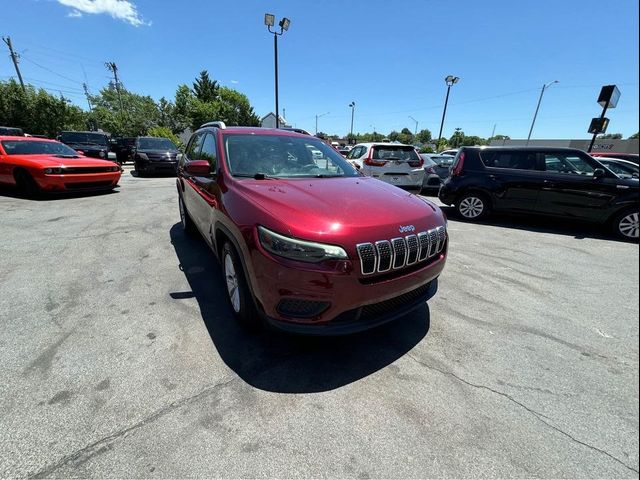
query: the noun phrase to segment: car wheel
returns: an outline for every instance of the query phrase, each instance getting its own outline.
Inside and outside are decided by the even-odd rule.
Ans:
[[[32,198],[36,197],[40,194],[40,190],[37,184],[30,174],[22,170],[18,170],[15,174],[15,180],[18,188],[21,193],[27,197]]]
[[[233,312],[238,322],[244,327],[252,330],[258,327],[261,323],[256,310],[251,293],[248,287],[241,264],[236,251],[230,243],[226,242],[223,247],[221,259],[225,285],[227,290],[227,297]]]
[[[139,165],[138,162],[134,162],[134,168],[138,177],[143,177],[144,175],[144,174],[141,170]]]
[[[195,233],[196,229],[195,223],[193,221],[188,211],[187,210],[181,195],[179,194],[178,196],[179,210],[182,228],[186,233],[191,234]]]
[[[639,224],[640,216],[638,208],[635,209],[627,210],[617,215],[613,223],[614,228],[617,235],[622,238],[628,240],[638,241],[640,234],[640,228]]]
[[[479,220],[487,216],[490,208],[488,200],[486,196],[480,193],[473,192],[469,192],[459,198],[456,203],[456,210],[459,215],[466,220],[475,221]]]

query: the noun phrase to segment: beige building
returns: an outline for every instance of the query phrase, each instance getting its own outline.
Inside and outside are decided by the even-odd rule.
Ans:
[[[596,139],[592,152],[605,152],[628,153],[639,154],[639,139],[633,139],[617,140],[611,139]],[[559,147],[576,148],[586,151],[590,145],[591,139],[584,140],[529,140],[529,146],[538,146]],[[513,139],[511,140],[492,140],[490,146],[526,146],[527,140],[521,140]]]

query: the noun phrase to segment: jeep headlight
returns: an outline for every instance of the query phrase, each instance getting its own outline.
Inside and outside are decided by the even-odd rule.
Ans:
[[[338,246],[324,244],[296,239],[284,236],[271,231],[261,226],[258,226],[258,233],[261,245],[272,254],[293,260],[307,262],[316,263],[324,260],[335,259],[341,260],[349,258],[344,249]]]

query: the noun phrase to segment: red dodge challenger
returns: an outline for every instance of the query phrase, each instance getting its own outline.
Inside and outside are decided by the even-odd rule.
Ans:
[[[0,136],[0,184],[16,186],[29,197],[44,192],[111,190],[116,187],[121,175],[121,168],[113,162],[85,157],[69,147],[57,141],[32,137]]]

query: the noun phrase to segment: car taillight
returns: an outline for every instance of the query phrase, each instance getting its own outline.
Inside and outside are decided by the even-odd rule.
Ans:
[[[462,172],[464,164],[465,154],[461,152],[458,156],[456,161],[453,167],[451,172],[451,176],[458,176],[462,174]]]
[[[422,160],[416,161],[416,160],[408,162],[409,166],[414,167],[419,167],[423,166],[424,162],[424,160],[420,159]]]
[[[434,174],[436,173],[435,168],[432,166],[428,167],[425,170],[427,173]]]
[[[373,148],[371,148],[367,157],[364,161],[363,163],[368,166],[372,166],[377,167],[383,166],[387,163],[386,162],[385,160],[375,160],[372,158],[373,154]]]

